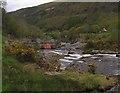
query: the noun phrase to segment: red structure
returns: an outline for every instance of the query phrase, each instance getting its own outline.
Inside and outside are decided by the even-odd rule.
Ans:
[[[51,49],[52,48],[51,44],[47,43],[44,45],[44,49]]]

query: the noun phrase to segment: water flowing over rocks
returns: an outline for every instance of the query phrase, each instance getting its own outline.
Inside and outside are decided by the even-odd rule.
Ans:
[[[105,74],[114,75],[120,75],[120,70],[118,69],[120,66],[119,57],[116,57],[116,54],[82,54],[80,50],[79,51],[75,51],[75,54],[68,54],[69,51],[67,50],[49,50],[49,53],[55,53],[53,54],[63,55],[63,58],[59,59],[59,61],[61,64],[61,65],[60,69],[63,70],[68,67],[73,66],[84,71],[87,71],[88,69],[88,64],[93,63],[91,62],[95,62],[97,66],[96,74],[97,73]]]
[[[59,55],[61,55],[64,57],[62,58],[61,58],[58,60],[61,64],[60,70],[64,70],[69,67],[74,67],[76,68],[87,72],[88,70],[88,65],[94,62],[95,62],[97,66],[96,73],[101,74],[109,75],[113,75],[119,77],[120,80],[120,63],[119,59],[120,60],[119,56],[115,56],[118,54],[99,54],[101,53],[95,54],[86,54],[80,53],[83,51],[79,50],[80,51],[76,50],[74,54],[68,54],[69,51],[67,50],[47,50],[46,53],[51,53]],[[112,93],[119,90],[120,88],[120,82],[118,82],[118,84],[113,87],[109,90],[107,90],[103,93]],[[96,90],[93,91],[89,93],[100,93]]]

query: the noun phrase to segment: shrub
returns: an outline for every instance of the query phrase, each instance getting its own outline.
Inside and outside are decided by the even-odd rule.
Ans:
[[[85,44],[85,49],[88,49],[96,47],[95,46],[93,42],[94,41],[88,41],[86,45]]]
[[[92,74],[96,74],[95,73],[97,67],[95,63],[96,62],[92,62],[94,63],[88,64],[89,69],[88,67],[88,72]]]
[[[4,45],[5,51],[6,51],[11,54],[15,55],[18,60],[23,61],[33,61],[34,60],[35,50],[33,47],[31,47],[27,44],[13,41],[11,44],[6,44]]]
[[[35,61],[39,66],[39,67],[43,69],[41,70],[50,71],[59,71],[60,64],[57,59],[58,59],[62,56],[56,55],[52,54],[54,55],[50,54],[51,55],[47,56],[42,52],[38,51],[40,52],[36,53],[35,57]]]

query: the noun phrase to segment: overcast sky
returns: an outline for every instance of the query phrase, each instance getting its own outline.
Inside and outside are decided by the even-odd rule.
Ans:
[[[6,0],[7,2],[6,9],[8,12],[17,10],[22,8],[35,6],[38,5],[49,2],[53,1],[55,0]]]
[[[7,1],[7,5],[6,8],[7,12],[13,11],[23,8],[30,7],[38,5],[45,3],[52,2],[52,1],[56,1],[61,2],[61,1],[66,2],[74,2],[72,1],[77,2],[87,2],[85,1],[89,2],[87,1],[92,2],[90,1],[97,2],[95,1],[99,2],[103,1],[101,2],[110,2],[114,1],[112,2],[118,1],[120,0],[4,0]]]

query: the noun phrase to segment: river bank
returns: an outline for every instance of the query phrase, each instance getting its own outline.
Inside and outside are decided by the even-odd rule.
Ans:
[[[82,54],[81,51],[76,51],[76,53],[74,54],[68,54],[68,51],[66,50],[47,50],[43,51],[47,54],[48,53],[55,53],[53,54],[63,55],[63,58],[59,59],[59,62],[61,62],[61,69],[63,70],[68,67],[71,66],[73,66],[84,71],[87,71],[88,69],[88,64],[92,64],[90,63],[95,62],[97,66],[96,74],[97,73],[103,74],[116,75],[120,75],[120,73],[118,72],[120,72],[118,68],[120,67],[119,57],[116,57],[116,54]]]
[[[74,52],[76,53],[71,54],[67,53],[70,51],[64,50],[45,50],[44,53],[51,53],[59,55],[62,55],[63,57],[64,58],[60,58],[58,61],[62,64],[61,65],[60,69],[63,70],[67,69],[67,68],[71,67],[78,68],[76,69],[81,70],[87,72],[88,70],[88,65],[92,63],[92,62],[96,62],[95,63],[97,67],[96,72],[95,70],[96,74],[102,74],[110,76],[114,76],[118,78],[119,81],[120,77],[120,71],[119,66],[120,68],[120,64],[119,60],[120,60],[119,56],[115,56],[118,55],[113,53],[111,54],[105,54],[107,53],[99,54],[101,53],[97,54],[83,54],[81,50],[77,51]],[[106,89],[107,90],[103,93],[109,93],[117,91],[120,89],[120,83],[118,82],[114,87]],[[100,92],[96,92],[99,90],[94,90],[91,92],[89,93],[98,93]]]

